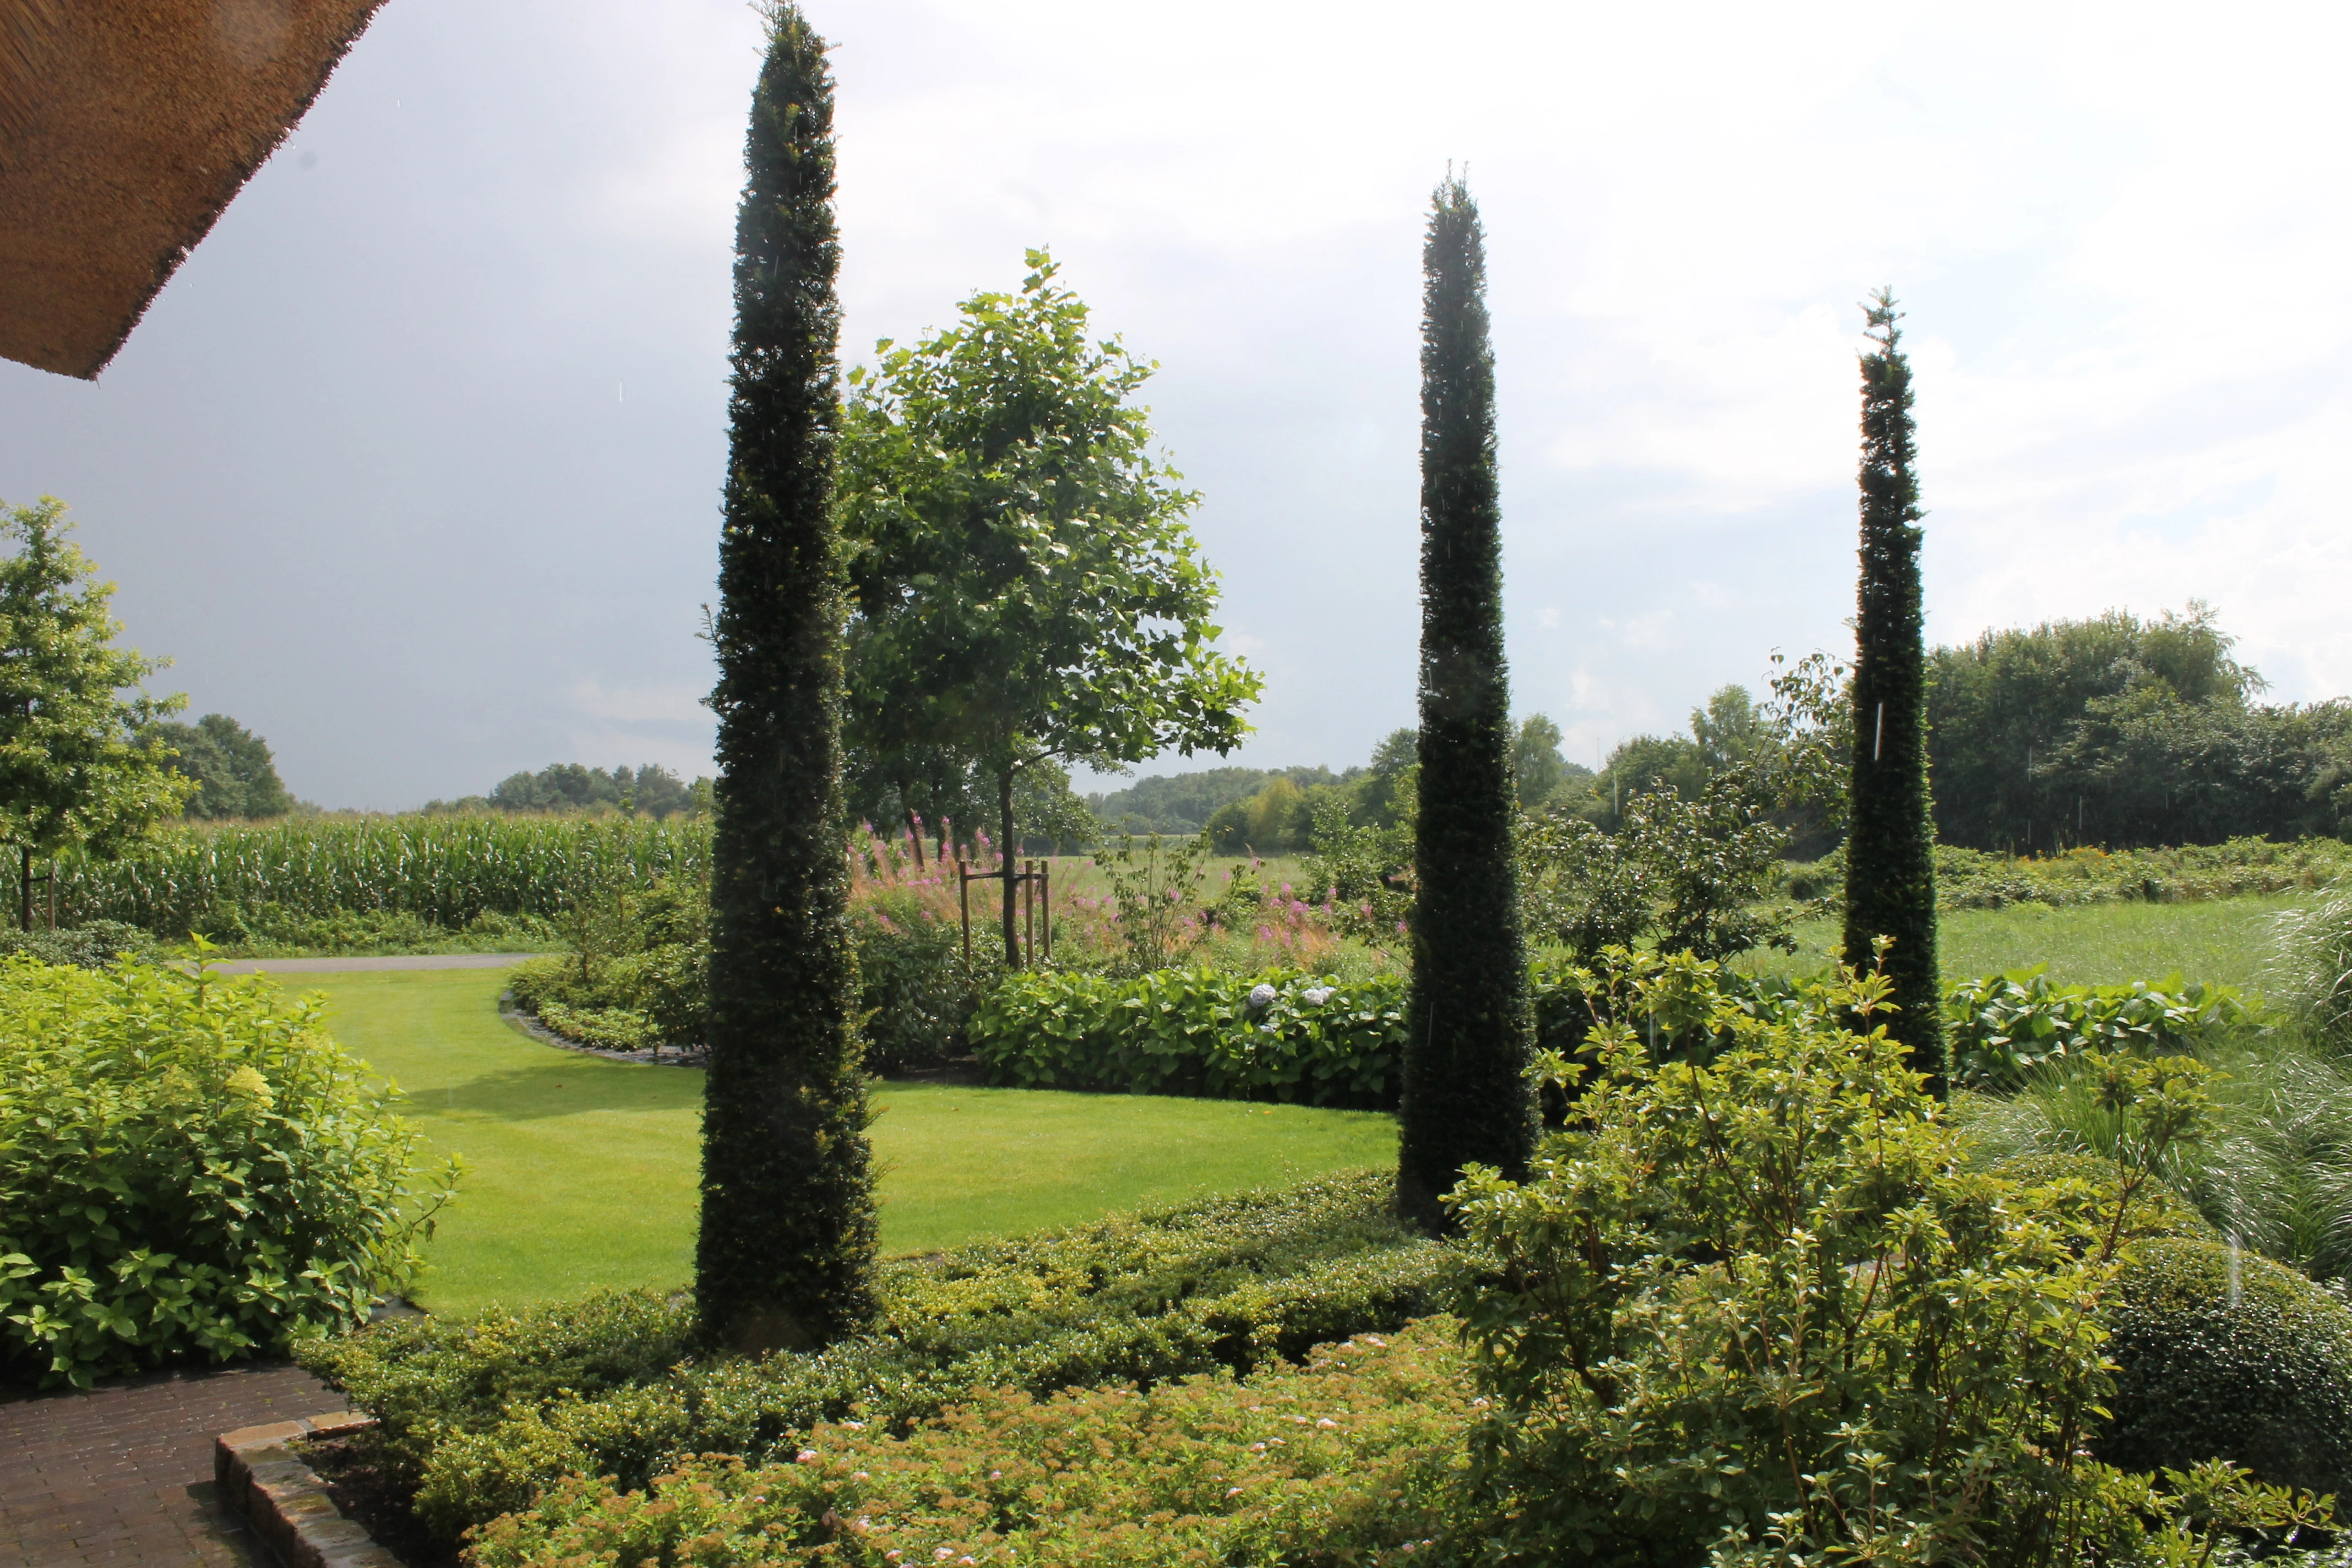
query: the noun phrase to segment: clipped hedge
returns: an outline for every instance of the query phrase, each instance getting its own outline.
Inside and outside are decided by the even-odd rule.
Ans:
[[[421,1140],[393,1114],[394,1099],[323,1033],[318,1004],[287,999],[265,981],[220,982],[135,964],[94,971],[14,959],[0,963],[0,1377],[87,1386],[94,1378],[194,1361],[226,1362],[283,1348],[292,1335],[364,1320],[377,1293],[400,1288],[417,1263],[411,1243],[436,1201],[412,1184],[412,1158]]]
[[[474,1544],[476,1568],[614,1563],[835,1563],[1013,1561],[1029,1564],[1143,1565],[1280,1561],[1359,1563],[1431,1545],[1443,1531],[1451,1458],[1473,1400],[1451,1321],[1432,1319],[1386,1339],[1367,1333],[1323,1349],[1305,1367],[1275,1367],[1242,1384],[1224,1373],[1189,1376],[1143,1392],[1125,1385],[1066,1391],[1043,1400],[1022,1391],[986,1390],[902,1436],[858,1420],[814,1425],[790,1459],[757,1467],[717,1457],[688,1459],[643,1493],[616,1497],[598,1480],[567,1477],[532,1510],[492,1522]]]
[[[1010,973],[981,1005],[970,1026],[975,1054],[992,1082],[1024,1088],[1188,1095],[1370,1109],[1395,1107],[1407,981],[1391,974],[1349,984],[1286,969],[1238,976],[1204,968],[1159,970],[1129,981],[1072,972],[1035,971]]]
[[[1149,1384],[1223,1368],[1241,1373],[1355,1333],[1393,1330],[1444,1305],[1445,1250],[1404,1230],[1390,1214],[1391,1174],[1367,1172],[886,1265],[880,1276],[885,1311],[873,1332],[811,1354],[696,1361],[683,1356],[691,1326],[688,1305],[640,1292],[524,1314],[490,1313],[470,1322],[404,1321],[303,1348],[303,1363],[380,1417],[379,1458],[415,1489],[418,1517],[446,1537],[531,1504],[562,1475],[610,1476],[635,1490],[687,1454],[721,1452],[760,1464],[794,1451],[801,1433],[858,1410],[877,1424],[919,1420],[992,1387],[1047,1393],[1066,1387],[1130,1381]]]
[[[2140,1242],[2131,1250],[2105,1317],[2112,1336],[2106,1349],[2117,1366],[2111,1422],[2096,1443],[2100,1458],[2126,1469],[2182,1468],[2212,1457],[2231,1459],[2269,1483],[2352,1497],[2352,1310],[2296,1271],[2212,1241],[2167,1239]]]

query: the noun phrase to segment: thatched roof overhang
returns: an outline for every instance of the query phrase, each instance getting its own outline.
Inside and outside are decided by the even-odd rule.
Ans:
[[[299,119],[383,0],[0,0],[0,355],[62,374],[92,379],[112,356],[179,263]]]

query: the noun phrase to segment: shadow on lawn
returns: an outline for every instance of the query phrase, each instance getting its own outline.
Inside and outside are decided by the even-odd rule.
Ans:
[[[578,1057],[576,1062],[538,1063],[486,1072],[464,1082],[409,1092],[407,1102],[417,1110],[461,1119],[475,1115],[488,1119],[521,1121],[605,1110],[665,1111],[698,1109],[703,1096],[700,1069],[629,1066]]]

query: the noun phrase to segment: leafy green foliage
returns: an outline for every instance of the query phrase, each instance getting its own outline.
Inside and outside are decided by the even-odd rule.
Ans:
[[[1214,651],[1216,582],[1184,520],[1197,500],[1151,452],[1147,412],[1130,401],[1152,370],[1114,340],[1089,342],[1087,306],[1055,280],[1056,266],[1037,250],[1018,295],[982,292],[961,303],[960,323],[908,347],[882,342],[875,372],[855,371],[845,421],[839,500],[853,599],[849,642],[852,730],[861,749],[877,758],[943,745],[995,781],[1000,844],[1016,845],[1015,775],[1048,759],[1132,764],[1168,749],[1227,751],[1247,729],[1240,714],[1263,684],[1244,664]],[[1006,963],[1019,962],[1011,885],[1001,904]]]
[[[2124,1050],[2147,1056],[2201,1055],[2205,1047],[2251,1026],[2254,1015],[2235,988],[2183,981],[2178,973],[2160,981],[2102,986],[2053,984],[2038,965],[2031,970],[1954,984],[1947,995],[1953,1080],[1974,1088],[2012,1090],[2029,1075],[2071,1056]]]
[[[1103,1089],[1374,1109],[1394,1106],[1404,1033],[1404,980],[1391,975],[1349,983],[1290,971],[1234,976],[1209,969],[1161,969],[1128,980],[1066,972],[1030,972],[1007,976],[982,1002],[971,1026],[975,1052],[992,1080],[1023,1088]]]
[[[1465,183],[1450,176],[1433,194],[1423,258],[1418,781],[1408,1031],[1400,1105],[1400,1201],[1406,1214],[1433,1227],[1448,1223],[1440,1198],[1475,1162],[1521,1173],[1534,1136],[1534,1105],[1523,1076],[1531,1044],[1513,834],[1512,731],[1504,645],[1494,365],[1489,337],[1483,226]]]
[[[29,929],[31,858],[75,847],[107,857],[178,811],[196,784],[170,769],[166,748],[141,733],[184,703],[184,698],[124,697],[166,663],[114,645],[122,628],[109,608],[115,585],[98,580],[96,565],[72,542],[63,503],[47,496],[29,506],[0,507],[0,533],[16,550],[0,560],[0,841],[16,849],[22,863],[18,924]]]
[[[1132,975],[1146,973],[1181,961],[1205,932],[1195,908],[1204,874],[1205,843],[1201,839],[1169,841],[1155,837],[1140,840],[1123,833],[1115,847],[1107,846],[1096,853],[1094,863],[1108,883],[1104,911],[1111,920],[1120,951],[1108,966],[1114,972]]]
[[[1357,1333],[1391,1331],[1437,1309],[1444,1251],[1403,1231],[1391,1215],[1386,1175],[1367,1172],[882,1265],[877,1279],[882,1311],[871,1333],[814,1353],[672,1361],[673,1348],[692,1335],[688,1305],[638,1298],[467,1321],[394,1321],[302,1349],[303,1362],[382,1418],[381,1454],[393,1472],[419,1481],[419,1512],[446,1536],[530,1504],[563,1475],[610,1476],[634,1490],[687,1455],[727,1452],[756,1464],[793,1456],[814,1426],[856,1414],[877,1429],[925,1417],[992,1387],[1043,1393],[1082,1384],[1165,1381],[1223,1367],[1243,1373]]]
[[[223,713],[205,714],[194,726],[163,721],[147,726],[140,738],[144,742],[159,742],[175,753],[168,766],[196,783],[197,788],[184,806],[186,816],[204,819],[251,819],[284,816],[296,803],[278,774],[267,742]]]
[[[1366,1333],[1316,1352],[1305,1367],[1276,1366],[1242,1384],[1226,1374],[1195,1375],[1143,1391],[1125,1386],[1064,1391],[1044,1400],[1021,1391],[986,1390],[901,1436],[861,1420],[817,1425],[791,1461],[750,1468],[738,1459],[691,1459],[643,1493],[619,1498],[584,1478],[569,1479],[530,1512],[493,1522],[473,1549],[479,1568],[596,1561],[675,1561],[690,1552],[715,1561],[793,1563],[1003,1559],[1071,1565],[1388,1561],[1410,1544],[1431,1545],[1444,1526],[1447,1450],[1458,1433],[1470,1395],[1445,1324],[1429,1321],[1386,1338]]]
[[[2293,1270],[2210,1239],[2174,1239],[2142,1242],[2130,1252],[2105,1312],[2112,1335],[2106,1352],[2117,1363],[2111,1422],[2095,1445],[2101,1459],[2128,1469],[2154,1469],[2224,1457],[2273,1483],[2343,1497],[2352,1494],[2352,1310]]]
[[[1737,727],[1710,728],[1700,714],[1693,721],[1715,751],[1689,791],[1655,781],[1610,814],[1615,830],[1606,832],[1567,805],[1520,819],[1517,837],[1521,918],[1531,942],[1561,947],[1588,963],[1607,948],[1641,942],[1711,960],[1766,946],[1794,950],[1790,930],[1796,910],[1771,902],[1793,832],[1834,821],[1838,806],[1839,669],[1820,655],[1790,665],[1776,657],[1771,699],[1758,708],[1740,691]]]
[[[838,244],[834,215],[833,85],[824,45],[795,5],[764,6],[769,45],[753,96],[737,231],[730,464],[719,554],[720,605],[710,628],[720,674],[709,701],[719,719],[702,1192],[696,1259],[696,1293],[707,1331],[738,1349],[807,1348],[854,1330],[871,1315],[877,1227],[864,1074],[852,1010],[855,995],[841,788],[841,542],[835,514]]]
[[[2292,815],[2283,836],[2295,837],[2314,825],[2301,815],[2308,799],[2326,811],[2318,831],[2334,831],[2332,794],[2344,746],[2315,735],[2296,745],[2232,746],[2223,740],[2235,731],[2251,740],[2266,727],[2249,701],[2264,685],[2258,673],[2230,657],[2234,640],[2220,629],[2210,607],[2193,601],[2185,612],[2143,620],[2126,612],[1985,633],[1971,644],[1937,648],[1932,657],[1929,721],[1938,836],[1946,842],[1979,849],[2050,851],[2064,843],[2166,844],[2282,831],[2273,820],[2248,821],[2253,795],[2273,799]],[[2340,737],[2345,720],[2315,710],[2312,720]],[[2249,771],[2240,764],[2252,752],[2275,760]]]
[[[142,930],[117,922],[93,921],[82,926],[46,930],[0,931],[0,954],[26,956],[49,965],[66,965],[88,969],[106,968],[126,958],[142,963],[153,963],[163,955],[152,936]]]
[[[479,805],[486,809],[508,812],[536,812],[613,809],[657,819],[701,809],[693,787],[667,768],[655,764],[600,770],[577,763],[551,764],[535,773],[521,771],[501,781]],[[436,801],[425,809],[457,809],[467,802],[453,806]]]
[[[14,959],[0,964],[0,1371],[50,1385],[194,1361],[225,1362],[282,1350],[296,1334],[364,1321],[377,1292],[400,1289],[418,1262],[413,1249],[455,1178],[454,1165],[433,1188],[412,1179],[416,1137],[393,1114],[394,1094],[378,1087],[323,1034],[316,1004],[287,1001],[264,981],[226,982],[132,964],[97,973]]]
[[[1811,988],[1798,1009],[1760,1018],[1729,997],[1706,1005],[1706,1031],[1729,1041],[1707,1062],[1660,1060],[1642,1034],[1621,1021],[1595,1026],[1584,1070],[1552,1054],[1539,1068],[1555,1085],[1580,1087],[1576,1122],[1547,1142],[1524,1184],[1479,1170],[1451,1200],[1491,1262],[1465,1286],[1460,1306],[1481,1386],[1494,1403],[1471,1435],[1479,1561],[1821,1564],[1842,1563],[2188,1561],[2224,1526],[2288,1526],[2313,1519],[2313,1508],[2221,1468],[2169,1477],[2172,1491],[2080,1458],[2110,1384],[2095,1310],[2116,1271],[2135,1202],[2169,1146],[2201,1135],[2204,1070],[2182,1058],[2100,1060],[2127,1130],[2111,1188],[2070,1180],[2031,1187],[1958,1169],[1959,1143],[1879,1017],[1892,985],[1876,974]]]
[[[1874,293],[1866,312],[1872,351],[1862,355],[1861,565],[1856,626],[1857,654],[1851,687],[1853,721],[1843,916],[1843,963],[1861,971],[1882,951],[1893,988],[1893,1036],[1909,1047],[1932,1084],[1940,1086],[1947,1068],[1939,1011],[1940,977],[1936,951],[1935,827],[1928,783],[1926,658],[1919,554],[1922,542],[1910,374],[1890,290]]]
[[[1309,889],[1324,897],[1337,929],[1381,949],[1402,947],[1400,938],[1408,931],[1415,893],[1413,871],[1414,821],[1409,809],[1402,822],[1387,827],[1352,824],[1339,803],[1330,801],[1318,811],[1312,835],[1313,852],[1303,863],[1302,875]]]

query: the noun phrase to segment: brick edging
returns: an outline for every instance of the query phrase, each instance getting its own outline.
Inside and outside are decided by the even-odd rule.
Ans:
[[[337,1435],[373,1424],[371,1417],[345,1411],[237,1429],[215,1437],[215,1476],[225,1505],[243,1516],[284,1568],[404,1568],[399,1560],[373,1539],[364,1527],[341,1514],[317,1475],[286,1446],[304,1436]]]

